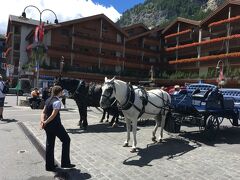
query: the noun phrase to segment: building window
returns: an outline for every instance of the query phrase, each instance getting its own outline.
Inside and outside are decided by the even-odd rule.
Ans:
[[[21,27],[19,26],[15,26],[14,29],[14,34],[20,34],[21,32]]]
[[[20,43],[15,43],[14,46],[14,50],[20,50]]]
[[[104,25],[103,25],[102,30],[104,32],[108,32],[108,26]]]
[[[68,36],[69,36],[69,30],[67,29],[61,29],[60,32],[61,30],[61,35]]]
[[[131,30],[127,30],[129,31],[127,32],[129,36],[135,35],[134,34],[134,30],[133,29],[129,29]]]
[[[120,34],[117,34],[117,43],[122,43],[122,38]]]

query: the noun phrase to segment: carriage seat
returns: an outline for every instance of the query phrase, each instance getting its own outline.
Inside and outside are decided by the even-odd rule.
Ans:
[[[209,95],[212,90],[213,89],[210,89],[204,92],[202,92],[198,89],[196,89],[192,94],[192,99],[195,100],[205,101]]]

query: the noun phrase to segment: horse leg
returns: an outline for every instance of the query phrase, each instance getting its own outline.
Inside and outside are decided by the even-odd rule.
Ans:
[[[119,119],[119,114],[117,113],[115,113],[113,117],[114,118],[114,122],[112,126],[113,127],[118,127]]]
[[[113,115],[111,120],[109,124],[110,126],[114,127],[115,121],[114,123],[115,119],[115,115]]]
[[[156,133],[160,123],[159,121],[160,121],[158,117],[156,117],[155,120],[156,123],[152,133],[152,140],[155,144],[156,140]]]
[[[105,120],[106,112],[106,108],[105,110],[104,108],[102,117],[100,121],[101,122],[103,122],[104,118]]]
[[[137,129],[137,119],[134,119],[132,122],[132,127],[133,139],[133,143],[131,152],[136,152],[136,151],[137,147],[136,149],[137,141],[136,137]]]
[[[107,118],[106,122],[108,122],[110,114],[108,110],[107,112]]]
[[[161,127],[160,134],[158,142],[162,142],[163,136],[163,131],[165,124],[166,119],[166,115],[162,115],[161,118]]]
[[[130,119],[126,118],[125,117],[126,121],[127,134],[127,138],[125,142],[124,143],[123,147],[128,147],[128,144],[130,139],[130,135],[131,123]]]
[[[79,113],[80,117],[80,119],[78,123],[78,127],[79,125],[81,129],[82,126],[82,121],[81,116],[82,118],[81,112],[81,108],[79,104],[77,103]]]
[[[86,130],[88,125],[87,118],[87,106],[81,106],[80,111],[80,128],[84,128],[82,129]]]

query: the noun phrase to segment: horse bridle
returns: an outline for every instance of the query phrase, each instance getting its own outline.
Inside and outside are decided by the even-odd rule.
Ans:
[[[131,107],[136,105],[134,105],[135,95],[133,88],[132,87],[132,86],[127,84],[127,99],[125,103],[121,104],[120,103],[119,101],[118,103],[119,109],[123,110],[127,110],[131,108]],[[108,96],[104,94],[103,94],[100,96],[106,98],[107,101],[111,102],[111,97],[113,93],[113,91],[116,92],[116,90],[115,86],[113,82],[105,82],[105,84],[107,84],[111,87],[112,91]],[[115,98],[115,100],[111,105],[111,106],[117,101]],[[135,108],[137,108],[136,106]]]
[[[101,95],[101,97],[103,97],[109,102],[111,102],[111,95],[112,97],[113,91],[116,92],[116,89],[114,83],[110,82],[106,82],[103,84],[109,84],[111,88],[111,94],[110,92],[108,96],[104,94]],[[111,107],[117,100],[115,99],[113,103],[111,103]]]

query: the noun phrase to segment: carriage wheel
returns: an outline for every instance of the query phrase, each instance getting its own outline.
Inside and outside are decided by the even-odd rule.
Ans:
[[[210,115],[206,120],[205,128],[205,132],[208,139],[209,138],[211,140],[213,140],[216,136],[217,133],[219,129],[220,123],[222,121],[222,117],[219,117],[214,115]]]

